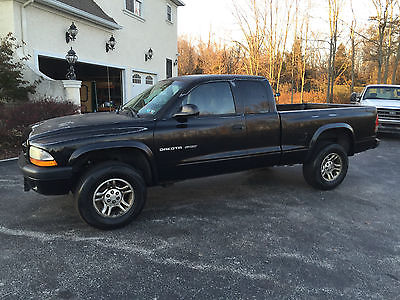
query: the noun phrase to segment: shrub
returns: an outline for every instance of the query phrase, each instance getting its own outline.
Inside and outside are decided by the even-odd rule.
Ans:
[[[47,119],[68,115],[75,114],[78,112],[79,107],[68,101],[57,101],[53,98],[47,98],[32,102],[27,102],[19,104],[0,104],[0,157],[10,156],[16,156],[20,150],[20,146],[24,141],[24,134],[30,125]]]

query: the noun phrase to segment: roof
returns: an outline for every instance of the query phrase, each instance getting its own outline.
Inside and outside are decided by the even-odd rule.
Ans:
[[[369,84],[371,85],[367,85],[366,88],[373,87],[389,88],[400,88],[400,85],[384,84]]]
[[[92,0],[84,0],[86,1],[78,0],[57,0],[71,6],[89,13],[109,21],[112,22],[116,23],[116,22],[113,18],[109,16]]]
[[[266,78],[261,76],[243,75],[205,75],[201,74],[203,75],[189,75],[177,77],[173,78],[173,79],[190,82],[202,82],[206,81],[223,80],[266,80]]]
[[[82,18],[87,19],[93,22],[104,26],[111,29],[121,29],[122,27],[111,17],[104,12],[99,5],[98,5],[92,0],[36,0],[36,2],[46,5]]]

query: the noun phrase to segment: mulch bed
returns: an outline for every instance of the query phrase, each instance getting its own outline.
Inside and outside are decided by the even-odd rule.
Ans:
[[[0,141],[0,160],[4,159],[13,158],[18,156],[22,149],[21,146],[17,145],[13,145],[9,143],[1,143]]]

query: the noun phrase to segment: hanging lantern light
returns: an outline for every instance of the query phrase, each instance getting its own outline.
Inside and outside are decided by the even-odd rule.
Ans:
[[[66,43],[68,43],[75,40],[78,33],[78,30],[73,21],[66,33]]]

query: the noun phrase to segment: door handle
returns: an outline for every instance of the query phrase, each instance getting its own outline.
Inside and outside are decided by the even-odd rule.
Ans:
[[[232,128],[234,131],[240,131],[244,130],[244,126],[241,124],[235,124],[237,125],[233,125]]]

